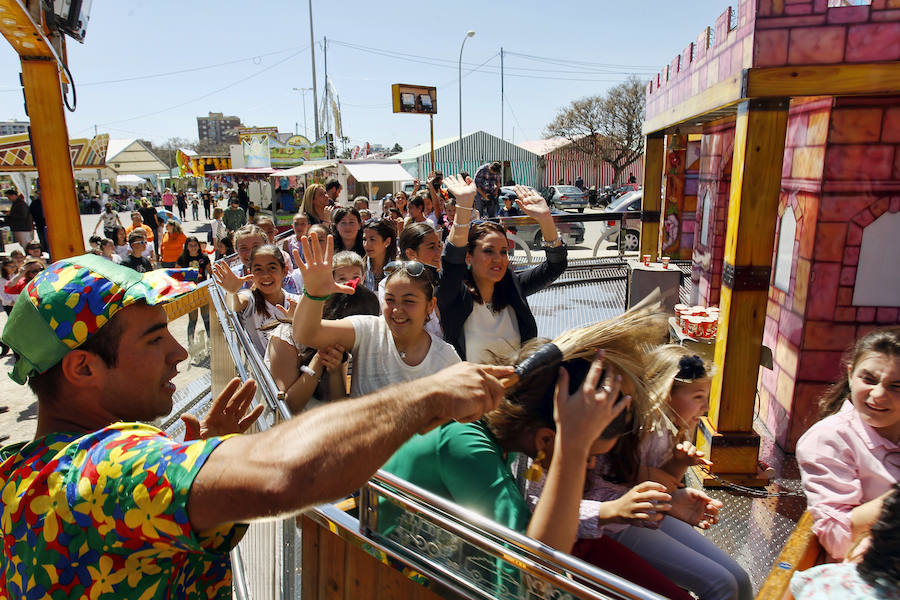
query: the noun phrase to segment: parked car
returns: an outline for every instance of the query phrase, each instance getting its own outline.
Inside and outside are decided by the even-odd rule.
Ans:
[[[583,223],[577,222],[559,223],[557,228],[566,243],[570,245],[583,243],[585,236],[585,228]],[[540,228],[537,224],[516,225],[516,235],[533,248],[540,248],[543,241],[543,237]],[[502,207],[504,197],[509,196],[515,204],[515,195],[514,188],[510,186],[502,186],[500,189],[500,202]],[[564,211],[551,207],[551,215],[562,215],[566,214]]]
[[[639,190],[627,193],[610,204],[603,212],[616,213],[624,212],[641,211],[643,191]],[[640,239],[641,223],[640,218],[626,218],[622,244],[623,250],[631,252],[639,250],[640,246]],[[610,243],[618,243],[618,238],[620,231],[620,220],[617,218],[606,222],[604,231],[597,245],[604,239]]]
[[[588,205],[588,197],[587,193],[574,186],[560,185],[548,187],[544,196],[547,201],[549,206],[560,209],[576,209],[579,213],[583,212]]]

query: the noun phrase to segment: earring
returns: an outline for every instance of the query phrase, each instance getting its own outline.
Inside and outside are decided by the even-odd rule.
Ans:
[[[546,454],[542,451],[538,451],[537,455],[526,471],[525,476],[526,480],[533,482],[537,482],[543,479],[544,475],[544,471],[542,466],[538,463],[546,458]]]

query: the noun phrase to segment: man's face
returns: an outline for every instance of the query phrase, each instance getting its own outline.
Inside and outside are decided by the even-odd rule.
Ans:
[[[342,189],[342,186],[335,186],[325,192],[331,200],[336,201]]]
[[[175,386],[172,380],[177,374],[177,364],[188,357],[188,353],[173,337],[167,327],[167,315],[162,307],[138,303],[120,310],[115,316],[122,329],[116,366],[101,369],[102,390],[99,401],[103,409],[119,421],[148,421],[170,414],[172,407],[172,397],[175,391]]]

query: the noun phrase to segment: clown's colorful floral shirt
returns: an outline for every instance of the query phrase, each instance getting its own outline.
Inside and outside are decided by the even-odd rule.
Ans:
[[[118,423],[86,435],[58,433],[27,443],[12,445],[0,450],[0,532],[3,536],[0,557],[0,598],[72,598],[108,599],[199,598],[231,598],[231,580],[229,552],[247,529],[241,525],[226,525],[197,535],[190,526],[186,509],[190,487],[208,456],[224,438],[181,443],[169,439],[157,428],[137,423]]]

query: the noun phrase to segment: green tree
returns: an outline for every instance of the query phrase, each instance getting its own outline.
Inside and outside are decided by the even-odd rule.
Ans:
[[[620,183],[622,174],[630,165],[641,157],[644,149],[644,138],[641,131],[644,118],[646,83],[631,75],[626,81],[609,89],[605,95],[589,97],[574,101],[568,106],[561,109],[553,120],[546,128],[544,133],[545,137],[562,137],[570,141],[575,149],[591,157],[597,163],[606,162],[614,169],[614,183]]]
[[[403,150],[402,146],[398,143],[395,143],[391,149],[389,153],[394,154],[402,152]]]

